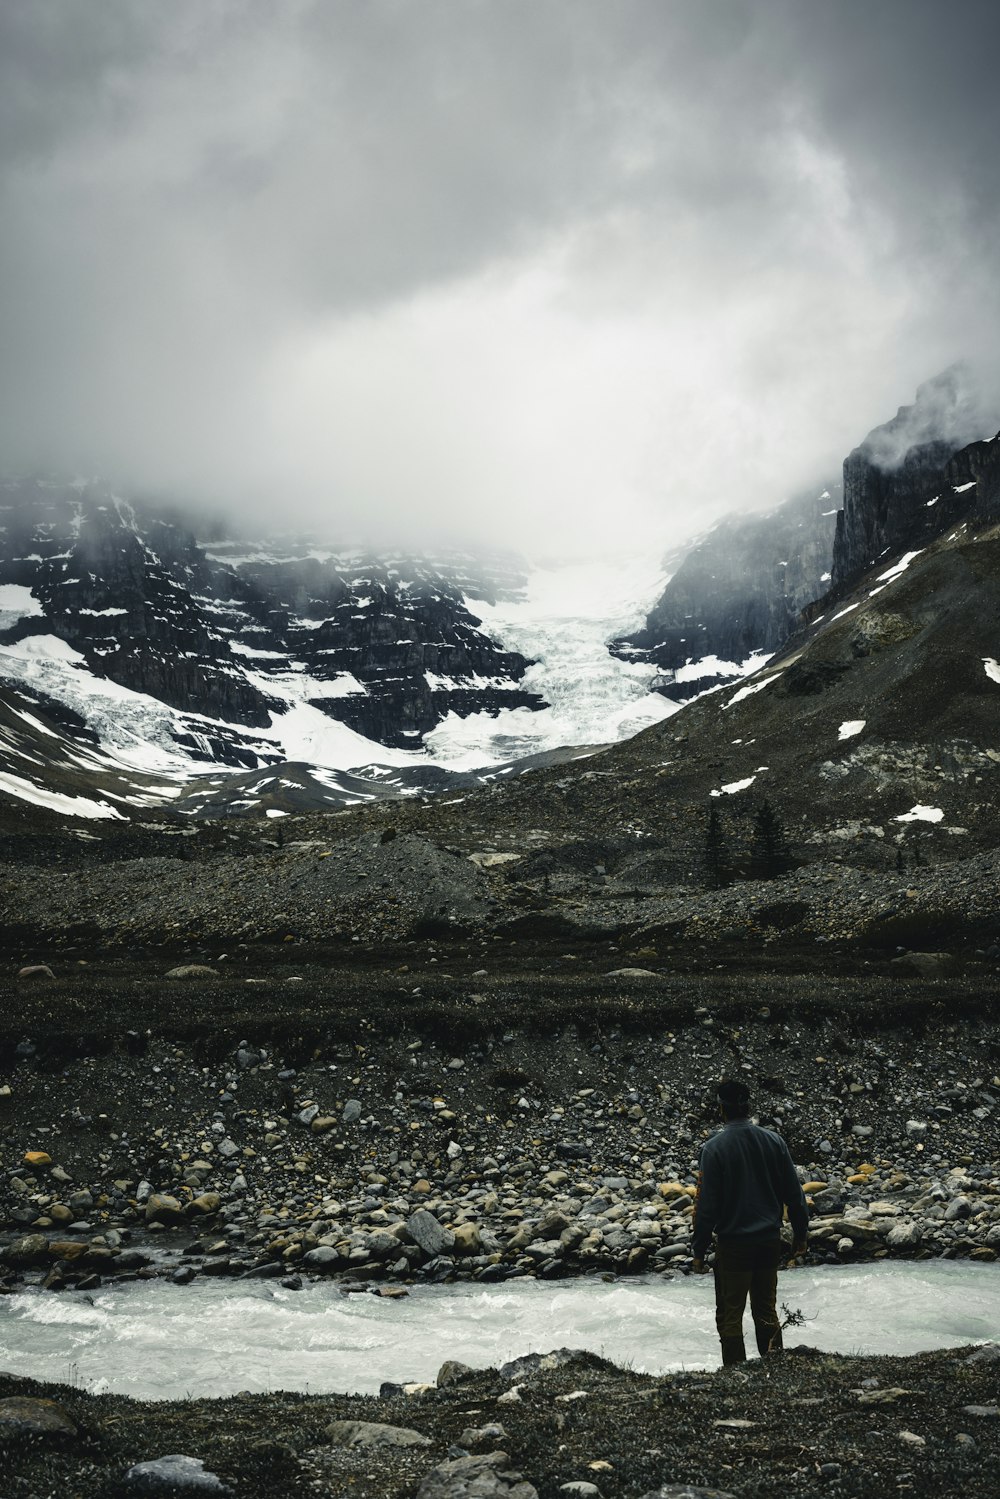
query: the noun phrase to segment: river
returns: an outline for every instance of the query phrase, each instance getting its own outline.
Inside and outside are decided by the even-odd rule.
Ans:
[[[719,1363],[711,1277],[667,1279],[650,1276],[612,1282],[591,1278],[551,1283],[520,1279],[501,1286],[415,1286],[405,1298],[385,1299],[366,1293],[343,1294],[334,1281],[308,1282],[297,1292],[272,1282],[197,1280],[184,1288],[160,1281],[113,1284],[91,1294],[24,1291],[0,1299],[0,1370],[148,1399],[228,1395],[240,1391],[377,1392],[382,1381],[432,1380],[446,1357],[485,1367],[527,1352],[566,1346],[587,1349],[647,1373],[714,1367]],[[951,1260],[789,1270],[779,1280],[778,1301],[809,1319],[785,1338],[839,1353],[904,1354],[1000,1338],[1000,1268]]]

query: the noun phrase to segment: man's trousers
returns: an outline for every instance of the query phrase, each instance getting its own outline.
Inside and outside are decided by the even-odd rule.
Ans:
[[[780,1234],[763,1237],[720,1237],[717,1241],[714,1270],[717,1327],[722,1347],[724,1365],[741,1362],[746,1358],[743,1337],[743,1315],[749,1295],[758,1351],[763,1356],[782,1347],[781,1327],[776,1307],[777,1272],[781,1247]]]

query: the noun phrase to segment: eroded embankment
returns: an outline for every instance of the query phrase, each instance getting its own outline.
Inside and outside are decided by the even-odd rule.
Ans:
[[[590,1355],[521,1360],[516,1367],[479,1373],[444,1366],[436,1385],[408,1395],[394,1386],[385,1398],[278,1394],[150,1404],[0,1376],[0,1456],[13,1494],[72,1493],[82,1499],[110,1499],[150,1491],[147,1464],[178,1456],[214,1491],[251,1499],[349,1492],[361,1499],[459,1499],[473,1492],[489,1499],[549,1499],[565,1493],[623,1499],[672,1494],[719,1499],[772,1499],[773,1494],[871,1496],[891,1493],[993,1499],[1000,1448],[995,1347],[892,1359],[842,1358],[803,1350],[727,1372],[654,1378],[616,1368]]]

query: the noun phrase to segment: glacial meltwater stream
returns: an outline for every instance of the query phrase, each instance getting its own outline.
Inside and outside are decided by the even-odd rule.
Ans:
[[[530,1351],[545,1352],[557,1347],[584,1348],[647,1373],[717,1366],[712,1280],[709,1276],[667,1280],[649,1277],[606,1283],[593,1278],[544,1283],[522,1279],[502,1286],[416,1286],[404,1299],[342,1293],[334,1282],[313,1282],[294,1292],[270,1282],[202,1280],[182,1288],[163,1282],[113,1284],[90,1295],[28,1291],[0,1298],[0,1370],[144,1398],[222,1396],[241,1391],[377,1392],[382,1381],[432,1380],[446,1357],[486,1368]],[[788,1271],[779,1278],[778,1301],[809,1320],[786,1333],[786,1341],[844,1353],[903,1354],[1000,1338],[1000,1267],[929,1261]]]

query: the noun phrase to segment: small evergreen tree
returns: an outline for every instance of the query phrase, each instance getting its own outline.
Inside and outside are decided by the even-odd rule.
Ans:
[[[711,889],[723,888],[731,883],[733,878],[732,864],[717,805],[710,804],[705,844],[705,878],[707,887]]]
[[[766,799],[755,813],[750,853],[750,878],[769,880],[786,874],[793,865],[780,818]]]

